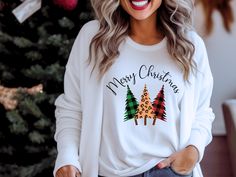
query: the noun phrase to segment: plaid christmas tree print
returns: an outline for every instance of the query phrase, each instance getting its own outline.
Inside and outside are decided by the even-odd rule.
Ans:
[[[127,120],[133,119],[137,111],[138,103],[130,88],[128,87],[130,86],[127,86],[127,90],[126,105],[126,109],[124,121],[129,121]],[[136,119],[135,120],[136,122]]]
[[[159,92],[153,103],[153,109],[155,113],[156,116],[153,121],[153,125],[155,125],[156,121],[157,118],[161,120],[166,121],[166,113],[165,102],[164,89],[164,85],[163,85],[161,90]]]

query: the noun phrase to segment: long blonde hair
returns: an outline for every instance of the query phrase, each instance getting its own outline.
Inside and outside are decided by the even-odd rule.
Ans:
[[[157,20],[158,26],[163,33],[167,38],[167,48],[169,53],[172,57],[177,63],[183,71],[183,79],[188,80],[190,73],[195,67],[195,63],[193,59],[195,48],[191,41],[187,37],[187,31],[192,29],[192,14],[194,4],[192,0],[162,0],[162,3],[158,10]],[[98,32],[93,38],[91,42],[90,47],[89,64],[93,59],[95,60],[94,54],[100,52],[100,58],[96,58],[95,65],[99,64],[100,76],[104,75],[107,70],[111,67],[119,53],[118,47],[128,35],[130,27],[130,19],[128,14],[124,11],[120,5],[120,0],[91,0],[91,4],[95,12],[97,19],[100,23],[100,27]]]

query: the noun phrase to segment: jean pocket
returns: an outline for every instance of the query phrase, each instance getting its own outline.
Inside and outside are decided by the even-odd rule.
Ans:
[[[192,177],[193,176],[193,172],[191,172],[187,174],[181,174],[177,172],[171,167],[169,167],[169,170],[174,174],[179,177]]]

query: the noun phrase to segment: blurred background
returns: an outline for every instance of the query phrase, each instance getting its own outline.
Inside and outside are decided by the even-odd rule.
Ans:
[[[83,24],[94,18],[88,0],[0,0],[0,177],[52,177],[52,172],[56,155],[56,145],[53,138],[55,129],[54,104],[55,99],[59,94],[63,92],[63,76],[68,56],[75,38]],[[214,79],[214,87],[212,99],[212,106],[216,115],[216,119],[213,125],[213,132],[214,136],[213,141],[207,148],[203,161],[201,163],[205,177],[236,177],[236,72],[236,0],[216,0],[212,1],[204,0],[198,0],[196,4],[194,22],[196,30],[204,39],[208,52],[211,67]]]
[[[45,1],[37,0],[27,0],[23,1],[17,0],[0,0],[0,102],[0,177],[51,177],[56,153],[56,145],[53,138],[55,128],[54,105],[55,98],[63,91],[63,79],[66,62],[74,40],[83,24],[92,19],[91,9],[89,3],[85,0],[49,0]]]

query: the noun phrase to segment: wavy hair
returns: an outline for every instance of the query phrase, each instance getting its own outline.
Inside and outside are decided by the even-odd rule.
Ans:
[[[93,38],[90,44],[89,63],[93,60],[95,60],[94,67],[98,64],[100,72],[100,76],[104,75],[108,69],[112,66],[117,56],[119,56],[119,46],[127,36],[129,34],[130,26],[130,21],[129,15],[123,9],[120,4],[120,0],[91,0],[91,4],[95,12],[97,19],[100,23],[100,27],[98,32]],[[196,64],[193,59],[195,48],[192,42],[188,39],[187,35],[187,31],[192,29],[193,6],[194,6],[193,0],[162,0],[162,4],[158,9],[157,17],[157,21],[158,27],[163,33],[167,38],[167,48],[169,53],[179,66],[182,70],[184,80],[188,80],[190,73],[196,68]],[[94,55],[100,53],[99,58],[95,59]]]

